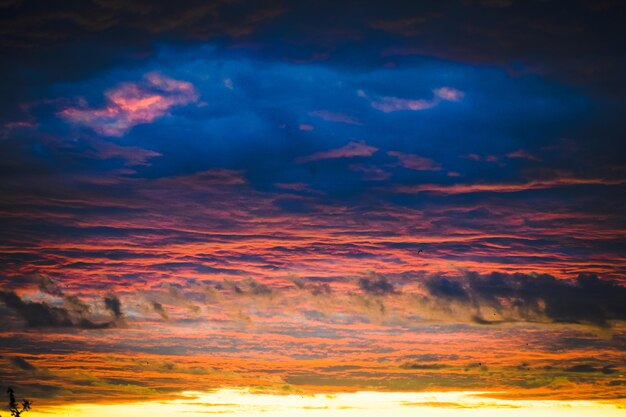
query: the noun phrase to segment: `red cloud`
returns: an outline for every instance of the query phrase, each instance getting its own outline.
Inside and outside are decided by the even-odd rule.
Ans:
[[[182,105],[197,101],[198,95],[193,85],[189,82],[172,79],[155,72],[144,75],[144,81],[137,83],[123,83],[116,87],[105,92],[106,102],[105,106],[100,108],[89,108],[83,102],[77,107],[67,107],[57,114],[75,124],[85,125],[98,133],[108,136],[122,136],[135,125],[151,122],[165,115],[172,106]]]

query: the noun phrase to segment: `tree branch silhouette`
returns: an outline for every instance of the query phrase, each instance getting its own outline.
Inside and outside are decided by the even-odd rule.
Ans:
[[[32,401],[25,399],[22,400],[21,404],[17,402],[15,397],[14,390],[10,387],[7,388],[7,393],[9,397],[9,401],[8,406],[12,417],[21,417],[22,413],[26,412],[31,410]]]

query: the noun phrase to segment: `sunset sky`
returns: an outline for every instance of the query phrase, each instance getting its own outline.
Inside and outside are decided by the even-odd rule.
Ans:
[[[257,1],[207,0],[0,0],[0,415],[8,417],[6,387],[34,403],[27,416],[200,416],[208,414],[283,416],[613,416],[626,415],[626,3],[618,0]]]

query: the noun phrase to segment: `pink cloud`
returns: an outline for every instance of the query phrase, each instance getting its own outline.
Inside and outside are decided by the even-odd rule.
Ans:
[[[204,190],[219,187],[224,187],[237,186],[246,184],[246,180],[243,171],[239,170],[234,170],[216,168],[187,175],[164,178],[157,180],[159,184],[177,187],[182,187],[186,189]]]
[[[357,125],[362,125],[356,118],[340,113],[335,113],[324,110],[314,111],[309,113],[309,115],[320,118],[327,121],[334,122]]]
[[[470,160],[474,161],[478,161],[482,160],[482,158],[481,156],[477,154],[472,153],[464,156],[463,157]]]
[[[37,123],[30,121],[16,121],[14,122],[10,122],[3,124],[0,130],[0,137],[6,137],[12,131],[16,129],[29,128],[33,128],[37,127]]]
[[[461,100],[464,96],[464,93],[459,90],[453,88],[447,87],[442,87],[434,90],[435,96],[440,98],[442,100],[448,101],[452,101],[456,102]]]
[[[434,161],[430,159],[418,156],[419,155],[408,154],[396,151],[388,151],[387,154],[398,159],[399,164],[403,167],[409,169],[421,171],[439,171],[442,169],[440,165]]]
[[[306,131],[310,131],[314,130],[314,126],[313,126],[309,124],[301,124],[298,126],[299,130]]]
[[[278,188],[293,191],[302,191],[307,190],[309,189],[309,185],[305,183],[298,182],[296,183],[275,183],[274,186]]]
[[[365,157],[373,155],[379,149],[360,142],[351,142],[343,147],[315,153],[307,156],[296,159],[296,163],[304,163],[318,160],[327,159],[359,157]]]
[[[100,134],[108,136],[122,136],[135,125],[149,123],[167,114],[170,108],[174,106],[187,104],[198,100],[198,95],[193,85],[189,82],[172,79],[155,72],[146,74],[140,83],[123,83],[105,92],[105,106],[100,108],[89,108],[82,100],[77,107],[69,107],[60,111],[58,115],[72,123],[86,126]]]
[[[443,101],[459,102],[464,97],[464,93],[459,90],[449,87],[441,87],[434,90],[432,99],[409,99],[390,96],[384,96],[375,98],[370,100],[371,107],[386,113],[400,111],[419,111],[433,108]],[[364,98],[369,98],[362,90],[359,90],[358,95]]]
[[[36,127],[36,123],[35,123],[31,121],[17,121],[15,122],[9,122],[4,124],[3,127],[6,129],[29,128]]]
[[[474,161],[498,162],[498,157],[494,155],[481,155],[472,153],[465,155],[461,157],[467,159]]]
[[[432,100],[421,100],[423,99],[416,100],[393,97],[381,97],[371,102],[371,106],[376,109],[386,113],[407,110],[416,111],[428,109],[433,107],[437,104]]]

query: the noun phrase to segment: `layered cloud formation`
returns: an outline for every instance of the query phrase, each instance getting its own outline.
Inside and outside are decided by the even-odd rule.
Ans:
[[[559,2],[483,1],[399,2],[392,8],[370,0],[358,4],[218,1],[162,2],[100,0],[67,3],[0,1],[0,49],[3,54],[0,135],[0,377],[43,408],[68,402],[174,401],[183,391],[251,387],[277,393],[336,393],[346,391],[480,390],[506,399],[593,400],[618,404],[625,396],[623,352],[626,338],[625,245],[624,80],[622,3],[574,0],[565,14]]]

